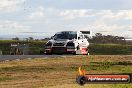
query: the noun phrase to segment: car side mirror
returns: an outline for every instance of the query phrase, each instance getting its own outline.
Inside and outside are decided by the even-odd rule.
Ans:
[[[80,40],[80,37],[78,37],[78,40]]]
[[[51,39],[53,39],[53,36],[51,36]]]

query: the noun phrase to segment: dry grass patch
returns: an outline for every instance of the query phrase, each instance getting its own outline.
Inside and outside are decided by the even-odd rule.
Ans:
[[[43,59],[44,58],[29,59],[31,60],[27,59],[18,61],[14,60],[15,61],[11,61],[5,62],[7,61],[0,62],[0,87],[5,88],[40,88],[38,87],[43,88],[56,88],[60,87],[61,88],[80,88],[80,86],[75,83],[75,80],[77,72],[79,66],[81,66],[85,69],[86,69],[88,74],[107,74],[128,73],[132,73],[132,57],[131,55],[127,56],[123,55],[124,56],[117,56],[119,55],[113,56],[109,55],[107,56],[101,55],[95,56],[97,55],[93,56],[68,56],[61,58],[60,57],[56,58],[51,58]],[[85,85],[84,88],[89,86],[89,88],[96,88],[97,86],[98,85],[91,84],[89,85]],[[109,88],[113,88],[113,85],[106,85],[108,84],[103,85],[99,84],[100,88],[104,87],[105,86]],[[124,87],[124,85],[115,85],[117,86]]]

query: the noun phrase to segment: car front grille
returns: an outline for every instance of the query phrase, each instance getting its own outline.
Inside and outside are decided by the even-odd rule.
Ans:
[[[66,48],[64,47],[52,47],[52,52],[55,53],[65,53],[66,52]]]
[[[54,43],[53,46],[64,46],[66,44],[62,43]]]

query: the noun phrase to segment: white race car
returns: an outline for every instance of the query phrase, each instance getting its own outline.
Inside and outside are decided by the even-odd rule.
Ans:
[[[86,39],[86,35],[90,35],[90,31],[61,31],[63,32],[59,32],[55,34],[55,35],[50,38],[52,39],[48,41],[45,46],[45,53],[48,54],[66,54],[64,53],[68,54],[66,53],[77,54],[81,54],[88,55],[89,53],[88,54],[88,49],[89,43],[87,37]]]

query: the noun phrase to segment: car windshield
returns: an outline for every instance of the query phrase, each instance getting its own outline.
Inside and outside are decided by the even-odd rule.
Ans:
[[[62,33],[58,33],[54,35],[54,39],[56,40],[57,39],[77,39],[77,33],[75,32],[60,32]]]

